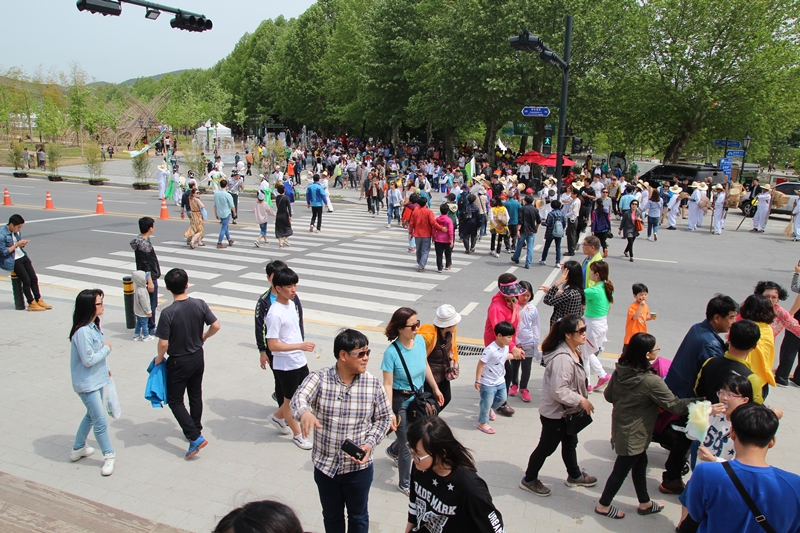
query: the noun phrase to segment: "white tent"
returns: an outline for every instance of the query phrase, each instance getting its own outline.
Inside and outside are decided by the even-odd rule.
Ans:
[[[232,138],[232,133],[230,128],[219,123],[212,127],[210,120],[196,130],[199,138],[204,139],[208,134],[211,138],[228,139]]]

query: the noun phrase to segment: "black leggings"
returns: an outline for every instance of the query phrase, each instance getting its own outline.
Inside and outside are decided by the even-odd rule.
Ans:
[[[531,454],[524,478],[529,482],[538,479],[539,472],[545,461],[561,444],[562,459],[566,467],[568,475],[573,479],[577,479],[582,475],[577,462],[577,454],[576,450],[578,442],[577,436],[566,435],[566,422],[565,418],[557,419],[551,419],[540,416],[541,426],[541,434],[539,442],[536,448]]]
[[[533,357],[527,357],[520,360],[518,359],[510,361],[511,368],[510,377],[511,383],[518,385],[522,389],[528,389],[528,385],[531,373]],[[520,377],[520,367],[521,369],[521,380]]]
[[[38,283],[38,279],[29,257],[26,255],[21,258],[14,261],[14,272],[20,280],[22,284],[23,293],[28,303],[29,304],[41,298]]]
[[[507,234],[503,235],[498,235],[495,230],[491,230],[491,250],[499,254],[501,250],[501,244],[505,242],[505,246],[508,250],[509,246],[509,238]]]
[[[452,397],[451,392],[451,384],[449,380],[445,379],[437,383],[437,385],[444,398],[444,402],[442,406],[437,408],[440,413],[450,402]],[[429,384],[425,380],[424,385],[424,391],[433,393],[433,391]]]
[[[774,375],[784,380],[788,380],[800,349],[800,338],[789,331],[785,330],[783,342],[780,347],[779,358],[779,365]],[[794,378],[795,383],[800,383],[800,373],[796,372]],[[795,319],[800,318],[800,310],[794,315]]]
[[[601,243],[601,247],[604,251],[608,249],[607,240],[608,235],[608,231],[603,231],[601,232],[595,232],[595,236],[599,239]]]
[[[631,237],[627,238],[628,243],[624,251],[624,253],[630,254],[629,255],[632,259],[633,257],[633,244],[636,238],[637,237]]]
[[[639,454],[631,456],[618,456],[615,462],[612,472],[607,481],[604,489],[602,495],[599,500],[600,505],[606,507],[610,505],[614,497],[618,492],[630,472],[639,503],[641,504],[648,503],[650,499],[647,487],[647,471],[648,459],[645,451]]]
[[[464,245],[466,251],[470,251],[474,249],[477,241],[478,227],[477,223],[470,224],[464,224],[459,227],[462,228],[462,241]]]

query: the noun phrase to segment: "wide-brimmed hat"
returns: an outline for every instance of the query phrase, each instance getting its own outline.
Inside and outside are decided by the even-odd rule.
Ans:
[[[525,185],[521,183],[517,185],[517,189],[520,191],[526,190],[525,189]]]
[[[673,186],[669,188],[669,191],[675,194],[678,194],[682,192],[682,188],[678,186]]]
[[[693,182],[690,184],[690,188],[696,188],[700,186],[699,182]]]
[[[445,328],[457,325],[461,320],[461,316],[452,305],[445,304],[436,309],[436,316],[433,321],[433,323],[436,327]]]
[[[501,177],[500,176],[499,181],[504,187],[506,185],[507,181],[505,177]]]
[[[724,190],[724,186],[722,184],[716,183],[711,189]]]
[[[763,190],[769,191],[772,190],[772,186],[769,184],[765,184],[760,186]]]
[[[705,191],[708,189],[708,185],[702,182],[697,185],[698,190]]]
[[[157,169],[162,172],[167,172],[169,169],[166,163],[161,163],[163,164],[158,165]]]
[[[512,297],[519,296],[526,293],[528,290],[521,286],[517,280],[513,282],[504,284],[499,284],[499,292],[505,296]]]

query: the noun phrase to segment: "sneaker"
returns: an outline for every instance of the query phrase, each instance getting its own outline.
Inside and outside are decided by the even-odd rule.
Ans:
[[[203,448],[209,443],[201,434],[195,441],[191,441],[188,449],[185,455],[185,458],[188,459],[194,456]]]
[[[133,337],[133,341],[142,341],[143,338],[142,335],[134,335]]]
[[[104,463],[101,469],[101,474],[104,476],[109,476],[113,473],[115,462],[115,454],[113,453],[103,455]]]
[[[610,375],[606,375],[605,377],[601,378],[598,379],[597,383],[594,387],[594,391],[598,391],[603,387],[610,381],[611,377]]]
[[[52,309],[52,306],[48,304],[40,297],[40,298],[36,300],[36,303],[41,307],[42,307],[47,310]]]
[[[512,256],[511,260],[513,263],[518,264],[519,264],[519,259],[514,259]]]
[[[541,481],[537,479],[532,481],[527,481],[525,477],[523,477],[520,482],[519,487],[538,496],[545,497],[549,496],[551,494],[551,490],[544,485]]]
[[[254,240],[254,244],[256,247],[260,247],[260,244],[258,240],[256,240],[255,242]]]
[[[297,434],[292,439],[293,443],[301,449],[306,450],[311,450],[313,446],[310,440],[303,437],[302,434]]]
[[[217,243],[216,247],[219,249],[224,249],[228,247],[221,243]]]
[[[232,239],[228,241],[229,245],[230,246],[234,245],[235,241],[235,240]]]
[[[507,417],[512,417],[515,412],[515,410],[508,405],[506,404],[502,404],[496,411],[497,413]]]
[[[516,396],[517,392],[518,392],[519,388],[517,384],[512,384],[511,386],[508,394],[511,396]]]
[[[269,421],[283,434],[289,434],[291,431],[286,422],[285,419],[276,417],[274,414],[269,417]]]
[[[775,377],[776,385],[779,387],[788,387],[789,385],[789,380],[776,376]]]
[[[681,478],[674,480],[668,481],[664,478],[662,473],[662,482],[659,486],[659,491],[665,494],[674,494],[681,495],[685,489],[685,485]]]
[[[29,304],[28,305],[27,310],[30,311],[45,311],[46,309],[40,305],[35,301],[33,301]]]
[[[529,402],[531,401],[531,397],[528,389],[521,389],[520,392],[521,398],[523,402]]]
[[[593,392],[593,387],[590,385],[588,385],[587,388],[587,392],[589,393]]]
[[[399,487],[398,485],[398,490],[403,493],[407,496],[410,496],[410,485],[400,485]]]
[[[597,478],[589,475],[583,469],[581,472],[581,477],[575,479],[568,477],[565,482],[566,486],[573,488],[581,486],[586,487],[591,487],[597,485]]]
[[[547,263],[543,260],[541,260],[537,263],[540,265],[545,266],[546,264]]]
[[[74,449],[70,451],[69,457],[72,462],[75,462],[81,459],[81,458],[91,456],[95,451],[95,449],[91,447],[85,446],[77,450]]]
[[[398,461],[399,457],[391,452],[390,447],[387,447],[385,451],[386,451],[386,454],[390,459],[393,463],[396,469],[398,466]]]
[[[658,241],[658,238],[657,233],[654,233],[653,235],[653,239],[654,241]]]
[[[156,339],[155,338],[153,335],[149,335],[147,336],[142,338],[141,341],[146,342],[152,341]]]

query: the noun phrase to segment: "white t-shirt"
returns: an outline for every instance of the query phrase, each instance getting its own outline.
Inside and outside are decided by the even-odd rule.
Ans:
[[[15,260],[23,258],[25,254],[22,248],[18,247],[16,248],[15,249],[15,254],[14,258]],[[14,234],[12,234],[13,242],[14,240],[14,245],[18,245],[18,240]]]
[[[480,360],[485,363],[482,372],[480,382],[482,386],[497,386],[505,383],[505,368],[504,366],[509,354],[508,346],[501,348],[494,341],[490,345],[486,346]]]
[[[733,444],[733,440],[730,436],[731,424],[724,414],[711,416],[709,420],[710,425],[703,445],[716,457],[718,462],[733,460],[735,457],[735,452]]]
[[[293,301],[289,301],[288,306],[275,301],[270,307],[266,317],[267,333],[267,339],[276,339],[283,344],[298,344],[303,342],[296,306]],[[273,351],[273,369],[285,371],[301,368],[308,363],[302,350],[294,350],[285,352]]]

